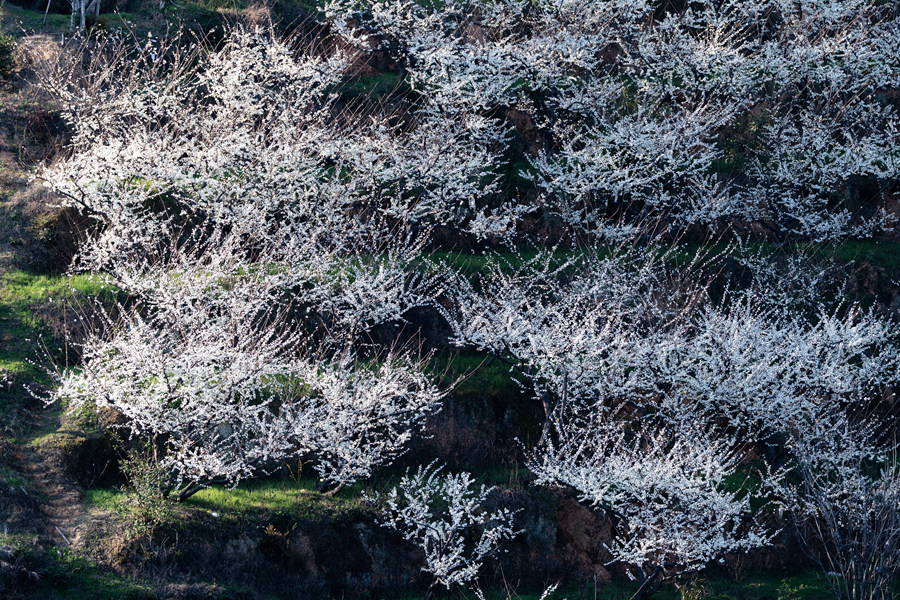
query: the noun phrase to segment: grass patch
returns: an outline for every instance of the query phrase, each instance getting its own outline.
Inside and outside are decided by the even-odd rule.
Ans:
[[[119,488],[92,488],[84,491],[84,502],[86,507],[97,507],[112,512],[117,512],[120,500],[124,494]]]
[[[522,395],[522,388],[514,379],[509,364],[497,359],[492,360],[488,354],[477,353],[456,356],[444,354],[436,356],[432,359],[431,371],[434,376],[438,376],[447,384],[460,380],[451,397],[459,399],[482,396],[486,394],[497,395],[505,397]]]
[[[226,19],[234,21],[246,2],[237,3],[224,0],[210,0],[186,4],[182,7],[168,6],[164,13],[166,20],[160,20],[158,11],[143,9],[138,12],[119,12],[101,13],[98,18],[89,17],[87,24],[89,28],[94,25],[94,30],[121,31],[129,32],[138,40],[146,39],[148,33],[153,32],[157,35],[165,35],[168,22],[199,29],[203,33],[214,27],[221,27]],[[17,36],[39,33],[50,34],[72,34],[78,26],[78,18],[74,22],[74,30],[70,14],[47,13],[46,18],[42,11],[29,10],[6,2],[0,6],[0,23],[2,30]]]
[[[215,486],[202,490],[184,502],[184,506],[191,506],[223,514],[253,512],[290,512],[300,507],[304,502],[304,496],[311,493],[314,488],[314,480],[307,478],[294,479],[286,477],[285,478],[248,480],[233,488],[222,486]]]
[[[686,265],[698,260],[703,263],[726,257],[738,258],[758,254],[787,255],[804,254],[833,260],[839,263],[853,262],[888,268],[900,268],[900,242],[872,240],[849,240],[835,243],[808,243],[798,242],[782,246],[765,242],[746,242],[742,245],[726,242],[707,244],[689,242],[657,246],[657,252],[673,265]],[[437,252],[432,255],[433,261],[447,266],[468,277],[488,271],[492,265],[497,265],[505,272],[513,272],[542,253],[537,249],[526,249],[519,252],[466,253],[462,252]],[[564,261],[576,257],[583,252],[578,249],[557,249],[552,253],[551,264],[561,265]],[[597,249],[597,257],[613,256],[619,249],[614,246]]]
[[[32,597],[50,600],[149,600],[157,598],[153,588],[138,583],[101,567],[91,560],[77,554],[67,548],[51,547],[47,552],[52,562],[44,575],[44,583]]]
[[[311,473],[300,478],[286,476],[244,480],[236,487],[217,485],[202,490],[175,506],[181,519],[190,519],[196,509],[218,519],[230,522],[266,522],[271,515],[289,516],[295,521],[316,522],[344,518],[368,507],[363,497],[388,492],[407,470],[395,464],[385,467],[368,480],[345,486],[332,497],[314,490],[318,479]],[[120,488],[93,488],[84,491],[85,505],[127,516],[126,503],[128,492]],[[480,483],[491,485],[516,487],[531,479],[527,469],[498,467],[472,473]]]
[[[148,600],[156,598],[152,588],[138,583],[77,554],[68,548],[42,545],[36,535],[12,535],[0,534],[0,545],[10,553],[12,562],[39,574],[40,580],[36,583],[24,583],[17,589],[14,597],[38,600]]]
[[[30,396],[26,387],[34,384],[49,385],[53,383],[47,371],[49,361],[60,365],[67,361],[62,339],[56,339],[54,328],[59,331],[64,323],[71,321],[72,311],[97,300],[110,303],[119,293],[99,278],[88,275],[64,276],[37,275],[23,271],[14,271],[0,275],[0,390],[0,422],[8,432],[18,432],[25,423],[33,419],[28,408],[35,408],[39,402]],[[31,431],[28,437],[41,436],[55,432],[55,427],[41,431]]]
[[[116,290],[97,277],[89,275],[59,276],[37,275],[21,271],[14,271],[0,276],[0,350],[0,371],[23,375],[39,381],[45,379],[45,374],[36,364],[39,360],[38,348],[42,342],[52,348],[58,340],[54,340],[50,329],[41,315],[56,311],[63,313],[70,308],[97,298],[108,301],[113,300],[117,294]]]
[[[694,597],[704,600],[826,600],[833,595],[823,575],[816,571],[805,571],[789,576],[770,574],[760,574],[737,581],[721,576],[699,577],[693,581],[693,590],[697,592],[697,596],[684,595],[674,584],[666,585],[653,596],[653,600],[681,600],[686,597]],[[587,584],[583,587],[559,589],[549,600],[630,600],[639,587],[636,582],[618,581],[607,584]],[[486,600],[539,600],[542,590],[515,591],[511,593],[506,590],[484,590]],[[476,600],[472,592],[463,592],[460,597],[466,600]],[[687,580],[682,584],[685,590],[691,589],[691,581]]]
[[[0,20],[4,31],[15,34],[38,32],[56,32],[68,30],[70,23],[70,15],[65,14],[49,13],[45,18],[42,12],[28,10],[6,2],[0,5]]]
[[[892,241],[864,240],[848,240],[839,243],[829,244],[795,244],[795,248],[799,250],[805,250],[815,255],[831,258],[841,262],[851,262],[868,264],[873,266],[893,269],[900,268],[900,242]]]
[[[316,520],[327,513],[338,512],[360,506],[361,485],[345,489],[339,496],[329,497],[314,491],[316,480],[310,476],[297,479],[289,477],[252,479],[243,481],[236,487],[215,485],[200,491],[177,505],[186,509],[196,509],[226,520],[240,519],[269,513],[290,514],[302,519]],[[122,514],[127,492],[117,488],[93,488],[85,491],[85,504]]]
[[[368,508],[361,494],[371,488],[372,481],[348,486],[334,496],[327,496],[314,490],[316,480],[312,477],[295,478],[284,477],[244,481],[236,488],[216,486],[202,490],[182,503],[182,507],[197,509],[205,512],[215,520],[244,526],[249,523],[268,524],[272,522],[295,523],[329,523],[336,524],[353,519]]]
[[[385,72],[372,75],[367,75],[354,77],[338,85],[337,89],[341,92],[351,95],[360,96],[368,96],[381,97],[395,93],[399,91],[403,85],[399,74],[390,72]]]
[[[16,299],[21,302],[37,302],[49,299],[55,296],[61,300],[76,294],[102,297],[113,300],[118,292],[100,277],[88,274],[66,275],[43,275],[28,273],[24,271],[14,271],[4,275],[0,279],[6,294],[14,294]],[[1,300],[4,294],[0,294]]]
[[[708,598],[712,600],[766,600],[774,598],[778,600],[823,600],[832,597],[831,588],[820,571],[808,570],[788,576],[769,574],[761,574],[736,580],[727,578],[711,578],[707,580],[701,580],[701,585],[708,590]]]
[[[33,488],[29,481],[19,472],[5,465],[0,465],[0,482],[11,488],[17,488],[25,490],[27,488],[33,490]]]
[[[432,255],[432,259],[436,262],[452,269],[462,275],[470,278],[477,274],[485,273],[495,266],[505,273],[512,273],[519,269],[528,262],[545,253],[542,249],[526,249],[518,252],[500,251],[481,253],[449,252],[437,252]],[[569,259],[582,254],[582,250],[574,249],[556,249],[551,253],[550,264],[559,266]]]

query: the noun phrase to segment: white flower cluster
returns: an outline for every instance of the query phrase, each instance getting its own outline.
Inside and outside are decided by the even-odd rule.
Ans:
[[[421,429],[426,418],[439,409],[443,393],[423,375],[426,360],[393,353],[365,360],[355,357],[347,348],[317,341],[289,318],[294,305],[277,294],[271,265],[242,265],[249,273],[204,270],[169,272],[138,280],[148,288],[134,307],[119,306],[116,316],[110,318],[82,344],[83,369],[63,373],[55,396],[67,399],[73,409],[88,403],[121,411],[131,432],[163,440],[167,451],[162,464],[170,469],[180,498],[212,482],[232,482],[278,467],[283,461],[306,455],[317,458],[315,467],[324,481],[339,485],[367,478],[378,467],[402,453],[413,433]]]
[[[187,219],[258,240],[294,261],[298,243],[318,242],[316,249],[372,251],[403,229],[425,230],[436,225],[470,231],[478,235],[508,235],[519,209],[490,204],[497,191],[493,170],[505,138],[500,126],[474,114],[451,120],[435,110],[417,110],[409,124],[393,116],[373,113],[363,117],[337,103],[336,86],[342,79],[347,60],[342,54],[302,54],[297,45],[257,33],[234,30],[219,50],[200,49],[171,42],[159,51],[171,56],[166,67],[150,65],[114,40],[101,51],[84,77],[67,60],[44,70],[42,85],[59,99],[74,130],[71,156],[43,172],[47,184],[64,197],[63,203],[77,207],[95,219],[98,231],[78,257],[85,268],[106,268],[124,254],[138,255],[178,238]]]
[[[900,120],[890,94],[900,83],[900,19],[890,3],[869,0],[812,2],[719,0],[664,5],[648,0],[501,0],[453,0],[425,6],[412,0],[329,1],[325,12],[345,37],[363,49],[380,48],[391,52],[402,66],[410,86],[451,119],[473,113],[484,115],[498,127],[511,126],[510,108],[525,116],[539,138],[525,157],[530,166],[518,172],[540,188],[539,206],[579,232],[607,236],[609,225],[663,221],[674,226],[698,225],[712,228],[735,219],[769,224],[778,235],[823,239],[865,234],[894,224],[874,200],[862,208],[846,202],[847,189],[864,181],[882,189],[900,175]]]
[[[425,554],[426,565],[422,569],[434,576],[432,587],[438,583],[449,589],[453,586],[469,584],[475,579],[485,559],[501,550],[500,543],[513,537],[518,533],[513,527],[513,513],[505,508],[486,510],[483,505],[495,488],[477,487],[470,473],[441,475],[441,468],[432,466],[405,475],[396,487],[381,498],[384,502],[383,524],[398,531],[408,540],[417,544]]]
[[[897,385],[900,362],[896,323],[855,307],[815,308],[801,302],[774,304],[769,297],[770,268],[762,269],[755,284],[713,302],[695,267],[673,266],[678,257],[654,248],[625,247],[616,252],[584,252],[563,261],[548,253],[515,265],[501,261],[472,284],[459,286],[461,298],[447,314],[459,345],[480,348],[508,362],[523,383],[532,386],[547,415],[542,438],[530,454],[529,466],[540,482],[573,487],[583,500],[604,510],[614,522],[616,538],[609,548],[614,560],[630,565],[649,591],[665,577],[698,568],[727,554],[766,544],[772,539],[750,510],[750,495],[778,491],[768,497],[804,518],[822,507],[810,490],[826,481],[828,486],[865,482],[874,490],[882,483],[859,466],[890,450],[883,419],[871,409],[882,390]],[[754,474],[756,486],[730,488],[754,448],[778,447],[783,457]],[[820,271],[791,276],[800,283],[792,294],[807,293],[821,275]],[[811,474],[806,491],[784,485],[786,471]],[[795,259],[790,268],[805,268]],[[834,499],[833,489],[821,497]]]
[[[571,486],[585,502],[604,510],[612,520],[617,535],[608,548],[613,560],[631,566],[643,582],[653,585],[658,576],[701,569],[709,562],[721,559],[724,553],[744,551],[770,543],[771,534],[755,522],[746,489],[726,490],[727,481],[736,471],[740,458],[728,439],[715,439],[698,429],[675,432],[651,426],[636,433],[634,420],[617,422],[602,416],[596,416],[577,428],[557,424],[562,437],[559,443],[547,442],[533,455],[529,466],[541,483]]]
[[[888,3],[864,0],[689,2],[679,11],[648,0],[452,0],[436,3],[333,0],[324,11],[341,43],[313,50],[257,32],[233,30],[218,49],[159,44],[157,61],[112,40],[83,64],[65,60],[43,71],[43,86],[57,96],[74,131],[71,153],[43,172],[48,185],[96,224],[72,267],[104,272],[129,297],[84,341],[82,370],[61,373],[57,397],[116,408],[134,432],[156,438],[180,498],[218,480],[233,483],[298,456],[312,456],[323,480],[338,486],[362,479],[399,455],[446,395],[424,375],[428,357],[385,348],[376,338],[415,309],[429,307],[447,318],[456,344],[504,359],[545,408],[544,431],[528,462],[542,483],[568,486],[615,521],[614,559],[632,567],[648,594],[663,578],[769,542],[771,535],[750,510],[751,495],[773,489],[786,507],[834,531],[874,508],[848,500],[856,492],[867,494],[880,510],[896,500],[896,467],[865,470],[892,446],[878,435],[882,421],[869,411],[880,390],[898,383],[897,324],[854,306],[823,307],[814,295],[823,274],[793,263],[790,279],[754,258],[743,261],[754,282],[714,292],[703,263],[648,245],[647,222],[712,228],[734,219],[771,226],[779,238],[827,239],[870,233],[890,220],[871,206],[856,215],[847,190],[861,181],[883,191],[898,179],[898,117],[884,90],[900,86],[900,26]],[[466,474],[443,476],[431,467],[406,476],[387,498],[386,523],[423,548],[428,571],[446,587],[473,581],[482,562],[514,534],[509,511],[480,508],[490,492]],[[493,262],[470,278],[428,254],[442,243],[436,230],[453,230],[458,239],[511,241],[523,218],[536,211],[565,225],[567,239],[588,242],[580,251]],[[342,96],[353,47],[394,54],[403,97],[353,102]],[[753,447],[783,450],[752,488],[732,485]],[[822,521],[831,501],[855,516]],[[790,488],[781,476],[790,468],[804,484]],[[595,242],[628,240],[616,250]]]

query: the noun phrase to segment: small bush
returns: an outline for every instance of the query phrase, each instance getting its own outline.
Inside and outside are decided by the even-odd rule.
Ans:
[[[16,44],[16,39],[12,36],[6,33],[0,32],[0,78],[7,78],[12,72],[14,64],[14,52]]]
[[[127,533],[130,538],[152,537],[157,528],[171,520],[173,513],[172,501],[167,497],[166,490],[169,474],[156,463],[149,448],[131,453],[121,464],[121,469],[128,481],[127,495],[123,502],[122,508],[129,518]]]

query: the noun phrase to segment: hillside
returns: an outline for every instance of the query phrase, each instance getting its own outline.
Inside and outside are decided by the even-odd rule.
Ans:
[[[0,596],[11,598],[662,598],[738,600],[893,597],[900,560],[900,465],[896,461],[896,394],[900,380],[900,187],[900,71],[897,3],[824,1],[816,12],[773,0],[753,10],[731,2],[404,2],[144,3],[100,2],[80,37],[69,5],[0,6],[0,68],[7,47],[11,60],[0,84]]]

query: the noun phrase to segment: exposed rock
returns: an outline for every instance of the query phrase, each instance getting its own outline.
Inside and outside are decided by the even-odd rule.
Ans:
[[[563,498],[559,503],[556,514],[557,518],[557,548],[563,558],[573,563],[582,570],[586,577],[603,583],[610,582],[612,578],[605,565],[612,559],[604,545],[612,539],[612,525],[608,518],[602,519],[572,498]]]

